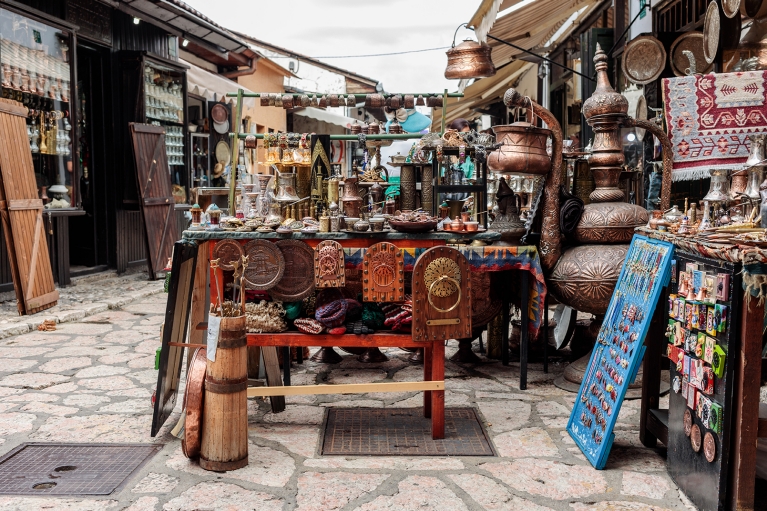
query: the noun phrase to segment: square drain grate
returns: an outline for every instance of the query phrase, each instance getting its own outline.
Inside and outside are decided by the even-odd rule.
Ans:
[[[152,456],[161,449],[161,445],[133,444],[76,444],[54,443],[25,443],[0,458],[0,495],[107,495],[112,493]]]
[[[433,440],[431,436],[431,420],[423,417],[423,408],[335,408],[329,407],[326,412],[321,455],[373,455],[388,456],[392,455],[415,456],[438,455],[465,456],[496,456],[476,412],[473,408],[455,408],[445,409],[445,439]]]

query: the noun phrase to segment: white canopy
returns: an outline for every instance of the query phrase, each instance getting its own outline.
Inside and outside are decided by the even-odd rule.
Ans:
[[[251,91],[241,86],[236,82],[206,70],[192,63],[185,61],[182,58],[181,62],[189,66],[187,73],[187,85],[189,93],[204,97],[212,101],[220,101],[228,93],[235,93],[242,88],[244,93],[250,93]],[[231,101],[235,98],[227,98],[226,103]]]

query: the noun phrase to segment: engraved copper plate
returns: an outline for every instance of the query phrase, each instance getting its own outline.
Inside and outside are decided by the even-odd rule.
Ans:
[[[708,4],[704,22],[703,33],[703,53],[706,64],[711,64],[714,60],[719,46],[720,30],[720,18],[718,5],[715,1]]]
[[[727,18],[733,18],[739,12],[741,4],[741,0],[722,0],[721,2],[722,6],[722,10],[724,14]]]
[[[711,432],[706,432],[704,439],[703,445],[704,453],[706,459],[709,463],[713,463],[716,458],[716,443],[714,437]]]
[[[315,250],[314,257],[314,263],[315,285],[320,288],[331,287],[345,287],[345,262],[343,248],[338,242],[331,240],[324,240],[318,244]]]
[[[302,300],[314,292],[315,288],[314,275],[314,251],[304,242],[297,240],[280,240],[275,243],[283,254],[285,270],[281,279],[276,286],[270,290],[270,294],[273,299],[288,302],[294,302]]]
[[[700,429],[697,424],[693,424],[691,428],[690,438],[691,446],[694,452],[699,452],[702,446],[702,437]]]
[[[689,437],[691,433],[692,423],[692,417],[690,409],[686,409],[683,416],[683,427],[685,436]]]
[[[405,300],[404,277],[404,253],[393,244],[386,242],[382,242],[373,245],[365,251],[363,258],[363,301],[374,302],[401,302]]]
[[[282,251],[272,242],[264,240],[251,240],[245,246],[245,251],[248,258],[248,266],[245,272],[245,277],[246,287],[250,289],[263,290],[267,290],[273,287],[279,282],[283,275],[285,268],[285,262]]]
[[[638,84],[647,84],[657,79],[664,69],[666,60],[666,52],[661,42],[657,39],[651,36],[640,36],[629,42],[624,52],[622,65],[624,74],[631,82]]]
[[[235,261],[239,261],[244,254],[245,253],[242,246],[238,241],[232,240],[221,240],[216,243],[213,254],[213,259],[218,259],[220,268],[227,271],[233,271],[234,269],[232,263]]]
[[[204,383],[207,365],[206,348],[198,348],[194,353],[187,375],[187,380],[183,406],[186,411],[186,417],[184,427],[184,436],[182,440],[182,449],[186,457],[193,458],[199,456],[201,444],[202,415],[204,395]]]
[[[221,104],[215,104],[211,109],[211,116],[215,123],[223,123],[227,121],[228,117],[228,112],[225,106]]]
[[[703,47],[703,33],[694,31],[685,33],[676,39],[672,45],[670,51],[670,62],[672,69],[676,76],[686,76],[685,69],[688,69],[690,65],[689,59],[684,55],[683,51],[688,50],[693,53],[697,66],[696,73],[708,74],[713,68],[713,63],[706,65]]]

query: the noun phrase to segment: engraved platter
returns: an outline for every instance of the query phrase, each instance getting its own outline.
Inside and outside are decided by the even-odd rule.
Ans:
[[[251,240],[245,246],[245,252],[249,259],[247,268],[245,271],[245,277],[246,287],[250,289],[263,290],[267,290],[273,287],[279,282],[283,275],[285,268],[285,261],[282,251],[272,242],[265,240]]]
[[[373,245],[365,251],[363,258],[363,274],[362,278],[363,290],[363,301],[376,302],[401,302],[405,300],[404,277],[404,252],[391,243],[381,242]]]
[[[315,285],[320,288],[329,287],[345,287],[345,260],[342,246],[338,242],[331,240],[324,240],[317,245],[314,254],[314,267]]]
[[[703,55],[707,64],[711,64],[714,60],[719,46],[720,32],[720,18],[718,5],[715,1],[708,4],[703,27]]]
[[[207,363],[206,348],[197,348],[191,358],[192,362],[187,373],[187,380],[183,406],[186,411],[186,417],[182,442],[182,450],[186,457],[193,458],[199,456],[201,444],[202,415],[204,395],[204,382],[206,374]]]
[[[692,417],[690,409],[685,409],[683,420],[683,428],[685,436],[689,437],[691,433],[692,423]]]
[[[702,445],[702,437],[700,428],[697,424],[693,424],[691,428],[690,437],[691,446],[694,452],[700,452]]]
[[[275,244],[280,250],[284,258],[284,273],[277,285],[270,290],[270,294],[273,299],[288,302],[294,302],[302,300],[314,292],[315,287],[314,276],[314,251],[305,243],[300,240],[279,240]]]
[[[689,68],[690,64],[688,58],[684,55],[683,51],[687,50],[692,52],[696,61],[698,73],[707,74],[713,69],[713,63],[706,65],[704,54],[703,34],[697,31],[689,32],[683,34],[674,41],[670,50],[670,62],[672,69],[676,76],[686,76],[685,69]]]
[[[709,463],[713,463],[716,458],[716,443],[714,437],[711,432],[706,432],[703,443],[704,456]]]
[[[232,240],[221,240],[216,243],[213,253],[213,259],[219,259],[219,267],[224,270],[229,271],[233,271],[234,269],[232,263],[235,261],[239,261],[244,254],[245,253],[242,246],[238,241]]]
[[[667,55],[662,43],[657,39],[651,36],[640,36],[630,41],[626,47],[623,57],[622,66],[624,74],[631,82],[638,84],[647,84],[657,79],[664,69]]]

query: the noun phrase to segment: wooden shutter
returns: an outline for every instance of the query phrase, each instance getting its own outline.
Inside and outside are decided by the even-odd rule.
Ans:
[[[175,215],[175,203],[172,193],[172,184],[166,154],[164,127],[146,124],[130,123],[141,208],[146,234],[150,278],[155,279],[157,273],[162,272],[171,256],[174,243],[179,237]]]
[[[56,305],[59,295],[55,288],[42,215],[43,203],[39,198],[26,128],[27,109],[16,102],[0,98],[0,210],[18,303],[19,314],[33,314]]]

